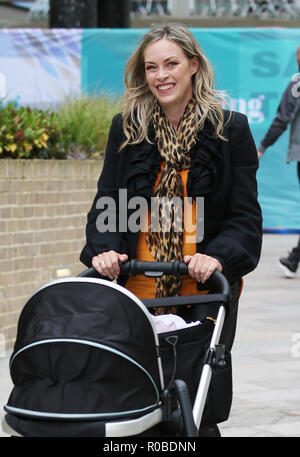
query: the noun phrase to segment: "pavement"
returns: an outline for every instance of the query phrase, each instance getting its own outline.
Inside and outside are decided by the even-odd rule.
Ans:
[[[229,420],[220,425],[222,437],[300,437],[300,275],[300,271],[295,279],[288,279],[284,277],[277,265],[279,257],[286,254],[297,243],[298,235],[264,234],[262,255],[260,263],[256,270],[245,277],[243,293],[240,302],[237,331],[232,353],[233,375],[233,402]],[[9,354],[0,355],[0,405],[5,405],[12,387],[8,368]],[[0,437],[8,436],[0,429]]]
[[[257,269],[245,277],[244,290],[240,301],[237,332],[232,353],[233,375],[233,402],[229,420],[220,426],[222,435],[226,437],[300,437],[300,276],[300,272],[294,280],[285,278],[278,267],[278,258],[286,255],[291,248],[297,244],[298,235],[279,235],[271,234],[264,236],[261,260]]]

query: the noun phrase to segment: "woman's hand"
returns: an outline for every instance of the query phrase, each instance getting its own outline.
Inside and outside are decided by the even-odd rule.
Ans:
[[[100,275],[105,276],[112,280],[117,278],[120,272],[119,262],[127,262],[128,258],[127,254],[120,254],[112,250],[102,253],[92,258],[92,264],[94,268]]]
[[[197,253],[192,256],[188,255],[184,257],[184,261],[188,266],[188,271],[190,276],[198,281],[198,282],[205,283],[210,277],[215,270],[222,271],[222,266],[220,262],[216,259],[212,257],[203,254]]]

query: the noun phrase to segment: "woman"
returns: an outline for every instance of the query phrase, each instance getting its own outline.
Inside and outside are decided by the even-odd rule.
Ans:
[[[202,285],[216,269],[224,273],[231,285],[232,293],[230,318],[225,323],[221,341],[231,349],[235,331],[238,299],[242,277],[256,267],[260,256],[262,236],[262,219],[257,197],[256,173],[258,165],[256,150],[246,117],[238,113],[229,113],[221,108],[222,100],[214,89],[214,78],[211,66],[194,37],[184,26],[174,24],[156,27],[143,37],[140,44],[127,63],[125,74],[126,88],[123,113],[114,117],[111,126],[103,169],[98,184],[98,191],[89,214],[86,230],[87,242],[81,254],[81,261],[88,266],[92,265],[100,274],[112,280],[119,276],[119,263],[131,258],[143,260],[172,261],[176,259],[188,263],[189,278],[165,277],[157,279],[133,277],[117,280],[141,298],[197,294]],[[181,211],[171,206],[168,226],[165,218],[167,210],[151,211],[150,205],[155,198],[171,200],[179,196],[182,202],[189,198],[184,208],[184,219],[187,213],[196,222],[196,231],[174,229],[183,226]],[[149,203],[145,229],[133,230],[130,223],[133,212],[129,203],[136,197],[142,197]],[[110,217],[104,204],[110,197],[115,204],[114,224],[106,231],[104,215]],[[204,224],[200,221],[196,208],[199,202],[204,203]],[[126,189],[126,202],[122,196]],[[124,216],[129,224],[124,225]]]

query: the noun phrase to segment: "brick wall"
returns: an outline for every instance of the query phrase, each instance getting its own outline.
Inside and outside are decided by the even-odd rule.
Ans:
[[[0,160],[0,330],[1,340],[5,341],[7,350],[14,344],[17,322],[21,310],[27,300],[41,285],[62,275],[76,275],[86,267],[79,262],[79,255],[84,243],[86,216],[95,194],[97,181],[102,167],[102,162],[90,161],[20,160]]]

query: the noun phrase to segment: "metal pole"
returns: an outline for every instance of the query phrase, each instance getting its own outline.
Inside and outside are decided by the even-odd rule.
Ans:
[[[98,13],[97,26],[101,28],[130,28],[130,0],[111,0],[107,1],[99,0],[97,1],[98,9]]]
[[[49,28],[89,28],[97,26],[97,3],[93,0],[50,0],[49,19]]]

